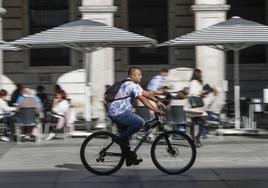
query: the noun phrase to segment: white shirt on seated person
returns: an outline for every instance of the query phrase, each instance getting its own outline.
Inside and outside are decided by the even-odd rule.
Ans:
[[[4,100],[1,98],[0,99],[0,119],[4,118],[4,114],[7,113],[12,112],[10,111],[15,111],[16,109],[17,108],[8,106],[8,103]]]
[[[70,106],[69,102],[68,101],[64,99],[65,100],[62,100],[56,103],[52,108],[52,112],[56,114],[52,114],[56,117],[59,117],[64,116],[67,111],[69,110]],[[55,115],[57,114],[61,115],[59,116]]]

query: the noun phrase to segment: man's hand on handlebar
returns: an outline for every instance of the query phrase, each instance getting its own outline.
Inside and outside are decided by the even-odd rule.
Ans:
[[[166,113],[167,109],[167,108],[162,102],[158,102],[157,104],[158,108],[158,112],[157,113],[161,116],[166,116],[167,112]]]
[[[160,115],[158,116],[166,116],[166,112],[165,111],[159,110],[159,112],[156,112]]]
[[[157,104],[158,109],[166,110],[167,108],[162,102],[158,100],[156,104]]]

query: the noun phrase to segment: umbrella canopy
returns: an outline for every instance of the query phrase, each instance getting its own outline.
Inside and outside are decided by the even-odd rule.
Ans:
[[[4,41],[0,40],[0,50],[5,50],[16,51],[20,50],[20,49],[11,45]]]
[[[107,47],[148,47],[156,45],[157,41],[153,39],[137,34],[124,30],[114,27],[109,26],[99,22],[88,20],[90,19],[80,19],[80,20],[67,23],[39,33],[35,34],[10,42],[10,44],[20,48],[26,49],[49,48],[64,47],[68,47],[84,52],[84,61],[86,61],[86,56],[89,57],[89,53],[102,48]],[[86,111],[86,118],[89,122],[91,118],[90,99],[90,92],[91,94],[89,75],[91,71],[90,63],[85,63],[86,77]]]
[[[218,49],[226,51],[229,50],[234,50],[234,81],[235,103],[235,127],[239,129],[240,127],[240,97],[239,74],[239,50],[243,49],[250,46],[258,44],[268,44],[268,26],[257,23],[249,20],[243,19],[239,17],[233,17],[228,20],[208,27],[200,30],[194,31],[185,35],[172,39],[159,45],[160,46],[177,46],[198,45],[202,46],[206,45]]]
[[[233,17],[228,20],[208,27],[200,30],[194,31],[188,34],[173,39],[163,43],[158,46],[169,46],[190,45],[209,45],[227,50],[238,50],[257,44],[266,44],[268,41],[268,26],[251,21],[243,19],[239,17]]]
[[[86,19],[82,19],[80,20],[71,22],[51,29],[19,39],[10,43],[13,45],[22,48],[42,48],[65,47],[70,47],[79,50],[84,51],[88,49],[92,51],[92,49],[102,47],[138,47],[151,46],[156,44],[156,40],[140,35],[127,31],[114,27],[108,26],[102,23],[97,22]]]

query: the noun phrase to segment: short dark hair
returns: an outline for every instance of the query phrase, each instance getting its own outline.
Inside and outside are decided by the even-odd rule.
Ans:
[[[128,70],[128,76],[131,76],[135,70],[140,70],[140,71],[142,70],[138,67],[130,67]]]
[[[167,73],[168,71],[168,69],[166,68],[164,68],[160,70],[160,72],[164,72]]]
[[[7,91],[5,89],[1,89],[0,92],[0,97],[7,96]]]

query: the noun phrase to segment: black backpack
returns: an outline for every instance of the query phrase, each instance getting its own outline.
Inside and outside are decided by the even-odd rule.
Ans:
[[[107,104],[117,100],[119,100],[125,99],[131,96],[127,96],[120,98],[115,99],[116,96],[122,84],[126,82],[127,81],[133,81],[129,79],[126,79],[120,82],[117,82],[115,83],[106,90],[104,100],[105,98],[105,103]]]

